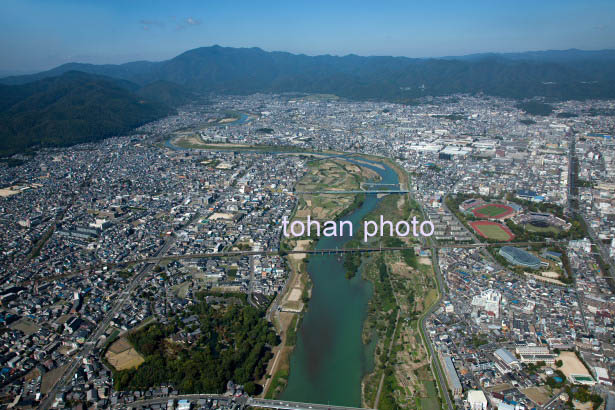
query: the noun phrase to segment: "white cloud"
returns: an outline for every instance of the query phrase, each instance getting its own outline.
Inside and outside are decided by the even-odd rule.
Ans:
[[[201,21],[197,19],[191,18],[193,17],[190,17],[186,18],[185,22],[190,25],[200,25],[201,23]]]

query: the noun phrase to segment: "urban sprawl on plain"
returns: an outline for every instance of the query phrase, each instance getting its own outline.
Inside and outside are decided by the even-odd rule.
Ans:
[[[174,328],[166,347],[191,345],[202,336],[196,315],[188,314],[204,294],[211,308],[244,302],[266,312],[265,319],[275,323],[289,297],[298,301],[281,232],[283,218],[292,219],[302,195],[296,186],[309,171],[309,163],[323,153],[389,158],[407,173],[409,183],[394,195],[408,195],[435,228],[434,236],[403,242],[432,267],[439,294],[418,321],[440,393],[443,408],[564,409],[567,402],[598,404],[613,401],[612,383],[615,372],[615,300],[612,275],[615,244],[615,117],[599,114],[614,109],[614,101],[560,102],[550,116],[532,116],[517,108],[514,101],[492,97],[460,95],[426,98],[416,105],[347,101],[330,96],[260,95],[215,97],[207,104],[185,106],[175,115],[141,127],[134,134],[61,149],[41,149],[17,166],[0,165],[0,323],[0,396],[4,404],[71,408],[78,403],[115,408],[237,408],[254,399],[250,388],[229,383],[226,392],[186,396],[191,387],[163,384],[137,390],[119,380],[119,371],[143,363],[143,352],[134,350],[124,336],[157,322],[161,329]],[[278,348],[270,345],[264,388],[269,388]],[[408,381],[395,369],[398,384],[407,385]]]

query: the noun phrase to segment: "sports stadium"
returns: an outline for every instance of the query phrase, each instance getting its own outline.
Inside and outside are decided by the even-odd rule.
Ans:
[[[485,219],[504,219],[511,216],[515,213],[515,209],[511,206],[497,203],[489,203],[476,207],[471,210],[475,217]]]
[[[515,265],[532,269],[536,269],[540,268],[542,264],[539,258],[528,252],[519,248],[508,246],[504,246],[499,250],[499,254],[503,257],[509,262]]]
[[[474,229],[476,233],[485,238],[490,239],[506,242],[512,240],[515,236],[510,230],[509,228],[505,226],[500,223],[496,222],[482,220],[480,221],[473,221],[468,224]]]
[[[567,231],[571,228],[571,224],[560,218],[550,213],[543,213],[530,212],[517,216],[514,220],[515,224],[524,225],[528,230],[537,231],[543,231],[552,230],[557,232],[562,230]]]

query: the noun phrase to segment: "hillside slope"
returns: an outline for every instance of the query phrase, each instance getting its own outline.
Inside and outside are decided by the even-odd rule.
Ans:
[[[58,147],[99,140],[110,136],[123,134],[145,123],[171,114],[175,111],[167,105],[144,98],[131,91],[140,87],[126,82],[78,72],[68,72],[56,77],[44,79],[21,85],[8,86],[0,84],[0,156],[8,155],[37,147]]]

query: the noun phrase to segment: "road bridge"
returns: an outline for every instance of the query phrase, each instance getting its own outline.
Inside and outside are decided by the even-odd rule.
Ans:
[[[355,194],[353,195],[360,194],[406,194],[411,192],[407,190],[395,189],[389,190],[341,190],[319,191],[295,191],[294,194],[330,194],[334,195],[347,194]]]
[[[305,403],[279,400],[273,400],[254,398],[249,398],[246,404],[249,406],[285,410],[361,410],[361,408],[344,406],[338,406],[326,404]]]
[[[296,402],[281,400],[273,400],[249,397],[245,395],[237,397],[227,395],[211,394],[204,394],[186,394],[180,395],[159,397],[141,400],[130,403],[131,407],[142,408],[150,407],[154,405],[165,405],[170,400],[178,401],[181,400],[187,400],[193,403],[199,400],[216,400],[220,404],[228,406],[235,404],[241,408],[248,407],[253,407],[283,410],[368,410],[360,408],[325,404]]]
[[[70,277],[77,274],[105,267],[112,268],[131,265],[141,263],[148,263],[159,262],[165,260],[200,259],[234,257],[261,255],[262,256],[270,256],[290,254],[334,254],[357,253],[383,252],[396,251],[413,250],[415,247],[362,247],[360,248],[344,248],[301,250],[276,251],[272,250],[254,251],[232,251],[209,253],[202,253],[175,255],[163,255],[130,260],[126,260],[115,262],[101,263],[62,274],[33,280],[29,280],[21,282],[22,285],[28,285],[47,282]],[[475,243],[463,244],[454,243],[446,244],[435,244],[432,248],[439,249],[464,248],[483,248],[505,246],[522,246],[563,244],[567,241],[545,241],[543,242],[512,242]]]

